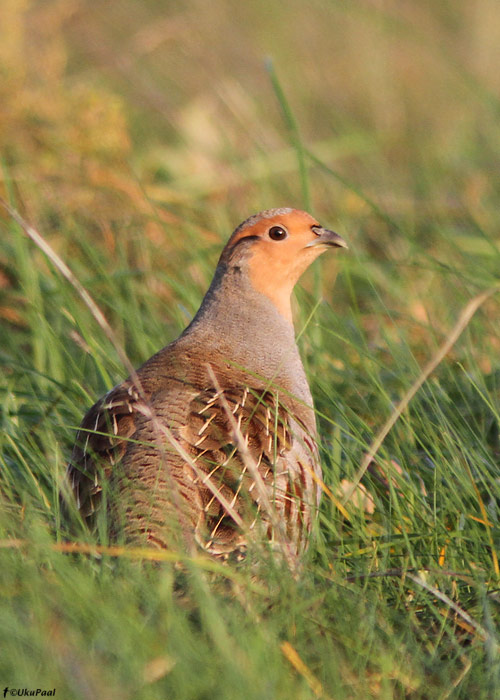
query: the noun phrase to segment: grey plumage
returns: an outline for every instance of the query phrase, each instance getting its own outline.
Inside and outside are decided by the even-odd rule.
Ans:
[[[223,252],[212,283],[194,319],[180,337],[152,357],[132,376],[105,395],[86,413],[76,439],[66,476],[83,518],[92,519],[102,499],[104,485],[110,521],[115,535],[122,531],[129,543],[166,547],[193,542],[213,555],[224,557],[244,550],[249,535],[284,540],[296,554],[304,550],[319,501],[321,472],[316,445],[316,426],[311,396],[289,318],[279,312],[272,298],[257,288],[251,273],[257,245],[268,245],[267,231],[276,222],[296,232],[293,242],[299,252],[305,248],[299,235],[314,240],[319,224],[306,213],[283,209],[263,212],[237,228]]]

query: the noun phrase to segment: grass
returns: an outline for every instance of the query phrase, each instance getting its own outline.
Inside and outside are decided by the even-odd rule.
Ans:
[[[71,14],[63,4],[11,1],[0,23],[10,40],[0,42],[2,195],[42,235],[100,307],[114,334],[110,339],[77,292],[9,214],[0,212],[0,392],[1,396],[0,467],[0,678],[4,686],[53,689],[62,698],[202,698],[491,699],[500,695],[499,583],[500,335],[498,176],[498,74],[492,67],[500,23],[489,2],[441,4],[292,3],[285,9],[258,1],[242,9],[237,23],[224,0],[208,7],[196,0],[160,12],[154,3],[111,2],[101,9],[82,1]],[[82,530],[68,551],[68,534],[58,509],[58,490],[75,431],[87,406],[127,374],[123,354],[136,366],[179,333],[196,310],[211,277],[221,246],[234,226],[254,210],[286,204],[307,206],[349,240],[350,252],[316,265],[297,290],[296,328],[317,411],[326,488],[317,529],[298,580],[268,556],[264,575],[256,579],[249,563],[224,566],[171,551],[155,562],[123,545],[113,549]],[[474,298],[482,302],[470,317],[460,316]],[[272,69],[266,73],[263,57],[273,53]],[[379,444],[375,442],[391,419],[396,419]]]

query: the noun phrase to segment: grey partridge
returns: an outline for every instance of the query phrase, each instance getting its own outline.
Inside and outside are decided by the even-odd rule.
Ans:
[[[348,247],[339,235],[321,226],[310,214],[295,209],[284,208],[265,211],[251,217],[235,229],[222,253],[212,282],[194,319],[179,337],[148,360],[136,372],[101,398],[85,415],[76,439],[66,476],[83,519],[91,518],[104,494],[112,530],[133,544],[169,548],[181,541],[194,543],[222,559],[244,551],[249,537],[259,534],[273,542],[284,540],[296,556],[305,549],[320,496],[321,470],[316,443],[316,424],[311,395],[294,336],[290,296],[296,282],[312,261],[329,247]]]

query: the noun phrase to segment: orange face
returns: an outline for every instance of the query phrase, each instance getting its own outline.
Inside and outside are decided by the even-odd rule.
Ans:
[[[253,238],[248,265],[251,282],[255,289],[270,298],[282,315],[291,320],[290,298],[294,285],[311,263],[329,247],[347,247],[345,241],[337,234],[324,228],[310,215],[303,211],[291,209],[282,209],[265,212],[250,219],[236,230],[227,247],[233,248],[244,238]]]

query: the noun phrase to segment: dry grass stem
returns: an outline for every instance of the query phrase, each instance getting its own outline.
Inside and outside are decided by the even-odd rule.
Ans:
[[[325,694],[325,692],[321,683],[302,659],[294,647],[289,642],[285,641],[281,645],[281,651],[286,658],[295,669],[304,679],[314,694],[318,698],[324,698],[324,700],[330,700],[329,696]]]
[[[475,620],[464,610],[459,606],[444,593],[429,584],[419,576],[407,572],[405,576],[411,580],[419,586],[423,588],[440,600],[448,607],[454,611],[458,615],[478,633],[482,639],[491,643],[493,648],[497,651],[500,649],[498,643],[486,629]]]
[[[398,404],[375,438],[363,459],[360,468],[351,483],[351,487],[344,496],[342,502],[344,506],[352,497],[355,490],[388,434],[409,404],[418,391],[433,371],[437,368],[456,342],[478,309],[491,297],[500,290],[500,285],[495,285],[476,296],[464,307],[457,322],[442,345],[431,360],[426,365],[419,376]]]

